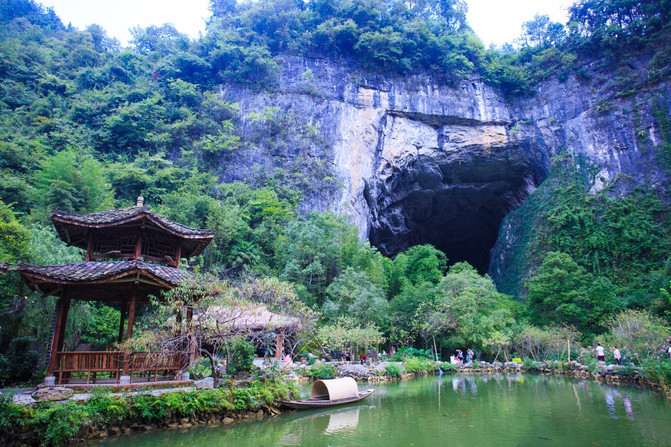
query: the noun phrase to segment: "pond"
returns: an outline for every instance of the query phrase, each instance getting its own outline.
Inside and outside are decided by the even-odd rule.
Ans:
[[[195,447],[234,446],[426,446],[438,445],[463,446],[506,445],[516,446],[603,445],[671,445],[671,401],[656,393],[627,386],[616,387],[590,381],[543,375],[500,375],[448,375],[384,384],[375,384],[376,392],[364,401],[344,407],[287,413],[275,418],[229,425],[208,426],[181,430],[159,431],[106,439],[98,444],[108,446],[184,446]],[[360,384],[360,390],[368,386]]]

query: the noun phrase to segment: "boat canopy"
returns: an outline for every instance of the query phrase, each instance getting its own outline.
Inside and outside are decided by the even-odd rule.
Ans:
[[[311,391],[311,398],[322,398],[330,400],[339,400],[358,396],[358,387],[356,381],[352,378],[347,377],[328,380],[317,380],[313,385]]]

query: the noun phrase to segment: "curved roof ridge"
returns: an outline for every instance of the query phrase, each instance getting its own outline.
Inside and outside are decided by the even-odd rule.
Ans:
[[[189,273],[173,267],[136,260],[121,261],[83,262],[56,265],[37,265],[21,263],[13,269],[21,274],[30,276],[35,275],[57,281],[72,282],[83,282],[98,281],[122,275],[135,270],[146,272],[155,276],[170,284],[176,286],[189,277]]]
[[[190,227],[170,220],[165,217],[153,212],[147,207],[142,207],[134,206],[132,207],[122,208],[87,214],[81,214],[71,213],[55,209],[50,212],[51,221],[86,227],[109,227],[145,218],[166,230],[186,238],[210,238],[214,236],[214,231],[209,229],[199,229]]]

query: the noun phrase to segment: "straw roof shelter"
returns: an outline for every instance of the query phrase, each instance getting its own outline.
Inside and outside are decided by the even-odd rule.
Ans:
[[[283,352],[286,339],[296,334],[302,327],[300,319],[287,315],[272,312],[263,304],[250,303],[238,307],[222,306],[211,306],[199,314],[193,317],[194,324],[203,327],[206,332],[215,334],[208,338],[225,338],[233,334],[243,334],[254,339],[260,339],[263,335],[271,332],[276,335],[275,348],[275,357],[280,358]]]

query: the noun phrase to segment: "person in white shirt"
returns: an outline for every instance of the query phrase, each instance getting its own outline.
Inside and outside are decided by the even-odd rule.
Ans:
[[[613,354],[616,364],[616,365],[621,366],[622,364],[621,358],[621,354],[620,350],[616,347],[613,347]]]
[[[598,342],[596,347],[597,357],[598,361],[605,361],[605,353],[604,349],[601,345],[601,342]]]

